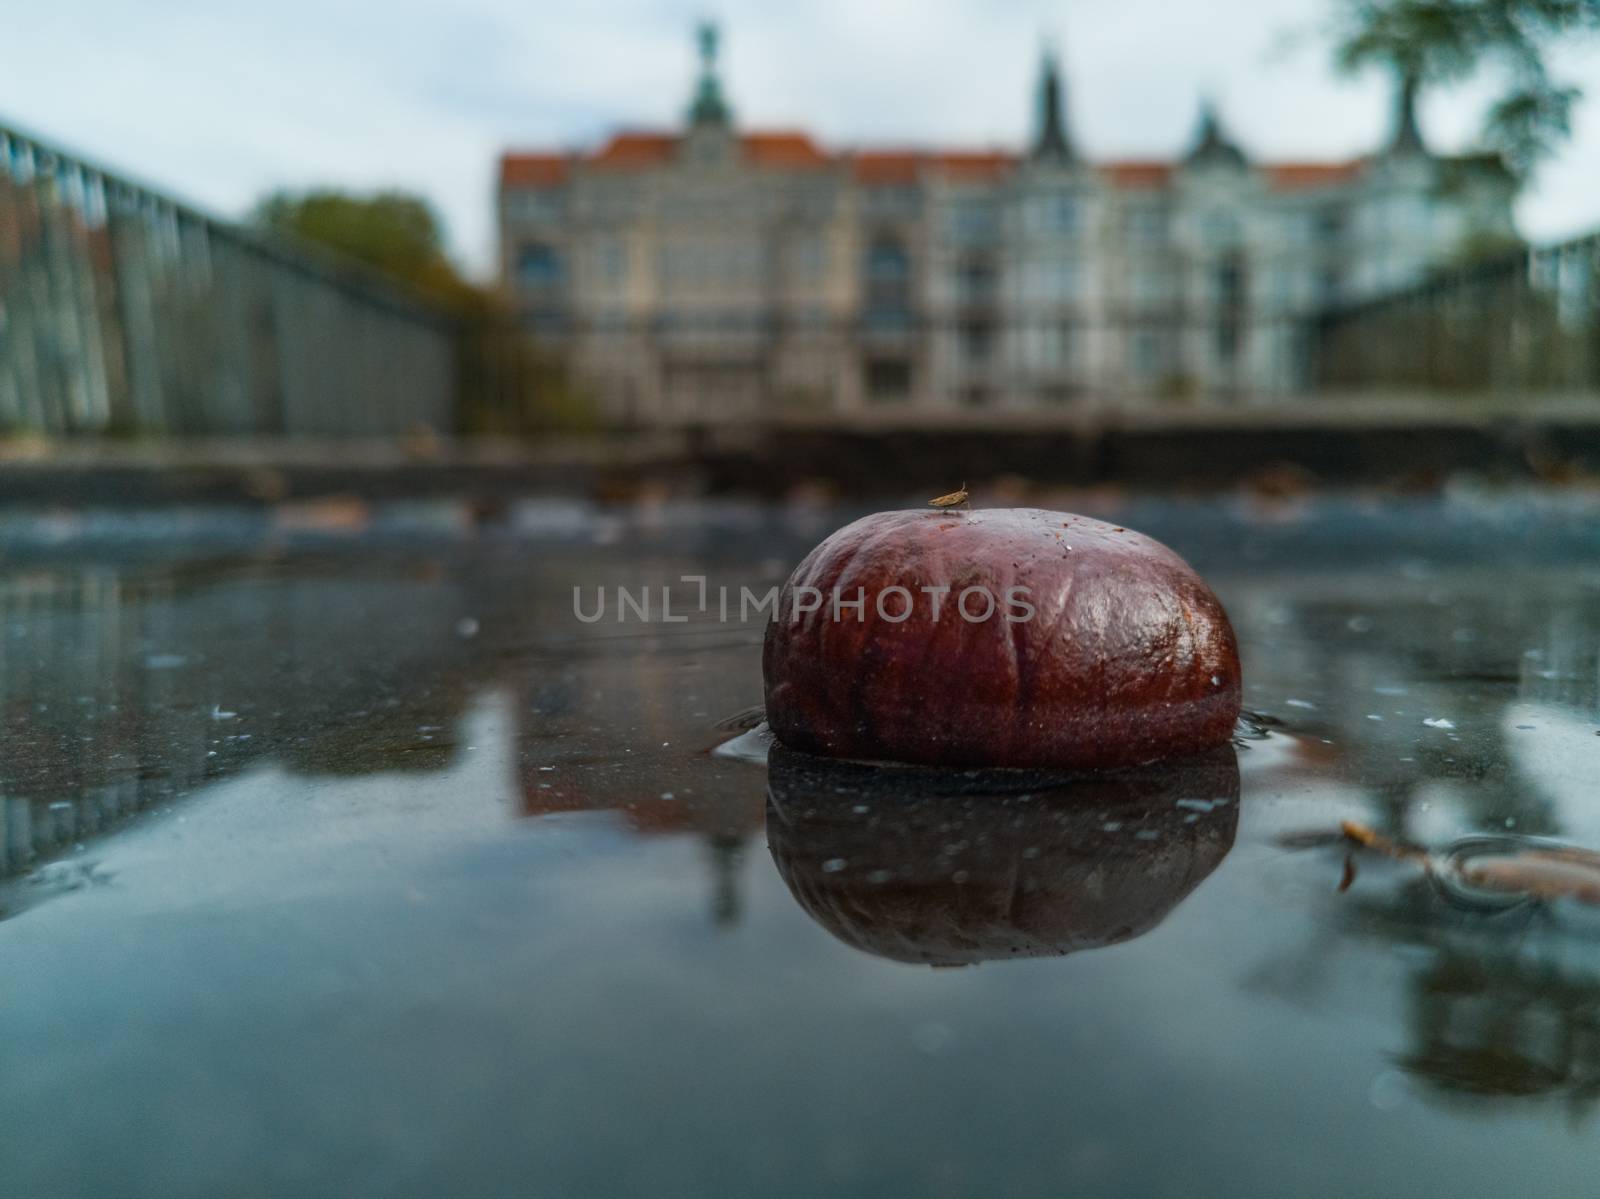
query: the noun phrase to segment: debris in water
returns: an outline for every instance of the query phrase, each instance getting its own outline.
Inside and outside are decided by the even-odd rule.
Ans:
[[[1341,894],[1349,890],[1356,877],[1356,868],[1353,854],[1347,854],[1344,861],[1343,873],[1337,891]]]
[[[1426,851],[1398,843],[1378,833],[1370,827],[1355,821],[1346,820],[1341,822],[1341,829],[1346,838],[1361,846],[1397,860],[1417,860],[1425,863],[1430,860]]]
[[[1433,718],[1425,718],[1422,723],[1427,727],[1439,729],[1453,729],[1456,727],[1454,722],[1450,719],[1439,717]]]
[[[1436,882],[1516,900],[1554,901],[1567,898],[1590,906],[1600,906],[1600,853],[1586,849],[1513,837],[1473,837],[1464,839],[1442,858],[1417,847],[1400,844],[1355,821],[1344,821],[1341,826],[1345,837],[1366,849],[1400,861],[1416,862]],[[1347,864],[1347,876],[1353,878],[1353,870]]]

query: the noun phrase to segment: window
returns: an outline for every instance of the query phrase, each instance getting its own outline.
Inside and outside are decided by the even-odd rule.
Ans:
[[[1239,240],[1240,232],[1239,220],[1233,211],[1225,209],[1216,209],[1205,214],[1201,222],[1202,239],[1210,246],[1232,246]]]
[[[798,238],[792,247],[791,254],[792,269],[796,277],[807,280],[815,280],[821,278],[826,272],[828,256],[828,247],[826,241],[822,236],[813,234]]]
[[[993,240],[999,234],[999,213],[995,203],[990,197],[968,197],[951,202],[947,215],[947,228],[950,238],[957,243],[969,244]]]
[[[959,329],[961,354],[966,361],[972,364],[983,364],[989,360],[993,342],[993,326],[986,322],[963,322]]]
[[[826,186],[811,186],[791,189],[790,194],[795,216],[799,219],[811,221],[825,221],[831,218],[836,202],[834,190]]]
[[[1430,229],[1432,213],[1427,201],[1423,196],[1401,195],[1390,199],[1386,233],[1393,237],[1418,236],[1426,235]]]
[[[895,185],[891,186],[872,186],[865,191],[865,207],[870,214],[881,217],[913,217],[921,210],[921,193],[915,185]]]
[[[539,309],[528,315],[526,324],[534,333],[544,335],[553,335],[562,333],[566,328],[566,318],[564,313],[556,309]]]
[[[914,323],[912,314],[905,309],[868,309],[865,314],[866,329],[870,333],[885,335],[904,335],[912,332]]]
[[[1138,329],[1133,332],[1129,345],[1129,369],[1134,377],[1141,380],[1149,380],[1159,375],[1165,369],[1165,344],[1160,334],[1154,329]]]
[[[1217,358],[1220,362],[1231,365],[1238,356],[1241,338],[1240,324],[1235,320],[1228,320],[1218,325],[1215,331],[1215,341]]]
[[[891,237],[878,237],[869,243],[863,263],[865,279],[866,306],[871,323],[887,317],[904,322],[911,307],[911,262],[903,244]]]
[[[595,221],[608,223],[622,221],[631,215],[635,206],[635,192],[629,188],[618,184],[609,183],[594,188],[589,197],[590,214]]]
[[[1043,322],[1022,328],[1020,340],[1021,355],[1024,366],[1033,373],[1057,373],[1067,370],[1072,364],[1074,345],[1074,334],[1071,325],[1064,322]]]
[[[1076,301],[1081,295],[1081,264],[1075,258],[1038,258],[1024,261],[1021,267],[1021,297],[1026,303],[1057,304]]]
[[[868,398],[875,402],[891,402],[905,399],[910,395],[912,374],[910,363],[903,359],[874,359],[866,364],[866,387]]]
[[[956,295],[960,303],[977,305],[993,303],[995,299],[997,274],[994,264],[988,259],[970,258],[962,261],[958,266],[956,276]]]
[[[513,219],[527,223],[552,223],[560,220],[565,212],[565,196],[560,190],[536,190],[526,189],[510,193],[506,202],[507,212]]]
[[[903,279],[909,274],[909,259],[903,247],[897,240],[890,238],[878,238],[868,246],[865,262],[865,273],[870,280]]]
[[[1244,271],[1238,255],[1227,256],[1212,268],[1212,291],[1215,302],[1219,305],[1227,307],[1235,307],[1243,303],[1245,291],[1245,280]]]
[[[1134,268],[1131,273],[1130,288],[1133,299],[1140,304],[1158,304],[1172,299],[1174,290],[1172,277],[1165,269],[1150,265],[1141,265]]]
[[[564,272],[560,254],[555,248],[545,243],[535,242],[523,245],[518,254],[516,273],[522,285],[535,288],[546,288],[558,285],[562,282]]]
[[[1129,208],[1124,215],[1125,232],[1129,241],[1141,245],[1164,245],[1168,238],[1168,213],[1164,206],[1152,203],[1142,203]]]
[[[607,237],[600,241],[595,248],[595,266],[596,274],[601,281],[608,283],[619,283],[626,277],[628,269],[628,257],[626,244],[621,238]]]
[[[660,273],[669,286],[741,283],[753,282],[763,274],[764,259],[758,244],[751,240],[699,239],[670,242],[661,248]]]
[[[1024,223],[1028,233],[1043,235],[1070,236],[1078,231],[1078,205],[1074,196],[1064,192],[1050,192],[1032,196],[1025,202]]]

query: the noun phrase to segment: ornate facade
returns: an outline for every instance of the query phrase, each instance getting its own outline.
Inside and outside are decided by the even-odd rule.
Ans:
[[[1256,162],[1230,139],[1214,106],[1204,105],[1193,145],[1176,161],[1086,161],[1073,144],[1056,63],[1047,55],[1037,87],[1035,135],[1025,152],[892,149],[823,150],[804,132],[739,129],[717,78],[715,32],[702,29],[700,77],[682,130],[618,133],[596,150],[503,155],[498,192],[502,279],[531,333],[560,352],[611,421],[650,424],[968,408],[1032,409],[1193,399],[1237,403],[1272,403],[1295,394],[1303,377],[1306,322],[1322,309],[1399,289],[1466,253],[1513,238],[1510,178],[1492,161],[1429,154],[1404,92],[1387,143],[1371,156],[1336,162]]]

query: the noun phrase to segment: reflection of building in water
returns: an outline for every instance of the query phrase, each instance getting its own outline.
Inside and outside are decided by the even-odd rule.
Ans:
[[[714,759],[703,752],[728,734],[716,734],[708,717],[703,744],[682,745],[683,715],[692,676],[679,669],[664,669],[659,656],[638,644],[601,642],[579,668],[549,664],[528,679],[516,705],[522,814],[540,816],[582,812],[614,812],[630,829],[645,835],[691,834],[704,838],[711,881],[710,913],[718,924],[736,923],[740,912],[739,875],[748,842],[763,828],[762,779],[748,764]],[[595,739],[603,730],[611,739],[602,753],[594,753]]]
[[[1549,720],[1523,721],[1514,714],[1533,704],[1578,716],[1600,705],[1600,619],[1591,588],[1567,570],[1526,569],[1513,589],[1501,577],[1469,569],[1422,568],[1413,561],[1410,572],[1393,569],[1379,596],[1365,573],[1308,571],[1280,575],[1272,586],[1257,588],[1229,607],[1242,640],[1271,671],[1255,670],[1252,681],[1273,689],[1267,702],[1293,733],[1284,768],[1358,790],[1370,801],[1369,820],[1394,837],[1428,839],[1431,827],[1514,827],[1519,833],[1559,835],[1567,832],[1560,807],[1529,768],[1532,754],[1554,734]]]
[[[257,763],[271,762],[303,777],[443,770],[456,758],[461,721],[475,692],[513,673],[519,678],[519,784],[526,812],[616,809],[640,832],[704,836],[715,918],[737,918],[740,855],[762,820],[760,776],[747,765],[706,761],[714,717],[727,709],[708,696],[704,745],[684,745],[679,736],[695,670],[678,649],[624,636],[575,647],[565,669],[560,651],[518,668],[505,646],[530,644],[571,619],[569,587],[529,594],[492,570],[441,571],[434,565],[374,556],[348,560],[331,574],[321,561],[234,559],[161,565],[16,568],[0,579],[0,712],[10,739],[0,762],[0,876],[26,870],[39,858],[64,851],[136,812],[163,806]],[[461,637],[457,624],[468,612],[493,617],[498,636]],[[540,568],[547,584],[564,569],[552,556]],[[721,770],[737,776],[718,786]]]
[[[686,127],[668,132],[620,132],[593,151],[505,154],[498,195],[502,275],[532,335],[562,350],[614,421],[700,422],[792,412],[925,410],[946,407],[1049,409],[1084,395],[1280,394],[1302,386],[1304,320],[1331,305],[1398,289],[1475,244],[1513,236],[1510,178],[1493,160],[1441,158],[1423,146],[1408,92],[1402,95],[1387,142],[1370,155],[1339,162],[1256,162],[1230,138],[1215,107],[1204,105],[1191,145],[1174,160],[1090,162],[1075,147],[1055,60],[1046,58],[1036,93],[1034,138],[1025,150],[823,150],[805,132],[741,130],[721,92],[710,31]]]
[[[1554,745],[1560,717],[1580,725],[1600,708],[1600,615],[1590,586],[1568,569],[1523,568],[1508,587],[1505,572],[1434,567],[1419,557],[1386,578],[1380,595],[1365,570],[1286,575],[1231,607],[1243,641],[1271,663],[1272,686],[1302,704],[1274,709],[1293,730],[1280,736],[1305,751],[1275,755],[1272,769],[1250,775],[1257,792],[1294,795],[1320,779],[1392,838],[1436,844],[1428,829],[1443,829],[1447,840],[1470,830],[1570,836],[1585,814],[1548,789],[1529,763]],[[1414,872],[1356,855],[1356,878],[1348,893],[1335,893],[1347,847],[1341,843],[1333,855],[1285,856],[1281,869],[1316,874],[1317,934],[1250,973],[1248,985],[1304,1002],[1338,986],[1340,940],[1372,940],[1404,949],[1389,959],[1403,972],[1406,1022],[1392,1063],[1417,1080],[1421,1095],[1451,1103],[1554,1099],[1585,1115],[1600,1096],[1600,962],[1592,938],[1595,916],[1568,903],[1494,911],[1460,909]],[[1337,835],[1338,811],[1319,810],[1326,824],[1306,829],[1304,809],[1290,808],[1291,831]]]
[[[456,751],[451,734],[482,668],[453,631],[463,602],[454,585],[386,576],[327,579],[257,562],[190,563],[170,568],[73,567],[13,571],[0,585],[0,715],[9,736],[0,764],[0,876],[25,869],[37,857],[68,848],[130,815],[177,799],[265,757],[305,775],[440,769]],[[385,620],[370,617],[381,598]]]

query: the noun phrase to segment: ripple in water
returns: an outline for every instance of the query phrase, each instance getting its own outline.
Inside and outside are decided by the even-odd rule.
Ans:
[[[1249,743],[1265,741],[1273,735],[1273,730],[1283,729],[1287,726],[1283,720],[1271,714],[1243,709],[1236,721],[1231,741],[1237,748],[1247,748]]]
[[[1458,905],[1481,909],[1500,910],[1538,901],[1571,900],[1590,907],[1600,906],[1600,853],[1561,843],[1526,837],[1485,835],[1465,838],[1452,844],[1438,859],[1430,874],[1445,897]]]

